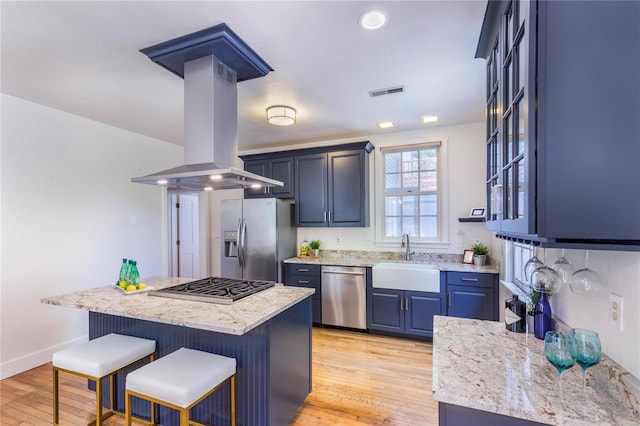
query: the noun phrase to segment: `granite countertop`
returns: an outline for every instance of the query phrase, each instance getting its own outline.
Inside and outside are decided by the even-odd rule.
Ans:
[[[411,261],[405,261],[403,253],[395,252],[357,251],[330,250],[321,250],[321,256],[317,257],[303,256],[286,259],[283,263],[294,263],[328,265],[343,266],[366,267],[372,267],[381,262],[388,262],[429,264],[434,265],[441,271],[468,272],[499,274],[500,270],[499,265],[495,264],[489,264],[482,266],[476,266],[472,264],[466,264],[462,263],[462,255],[433,253],[417,253],[413,255]]]
[[[576,365],[563,373],[564,405],[559,400],[559,373],[546,359],[543,352],[543,342],[530,334],[513,333],[506,330],[503,323],[450,317],[436,316],[434,320],[433,377],[433,397],[437,401],[517,418],[557,425],[640,425],[640,415],[637,396],[628,384],[636,379],[605,355],[600,363],[587,371],[587,385],[583,394],[581,369]]]
[[[145,293],[127,295],[111,284],[105,286],[54,296],[42,298],[41,303],[67,307],[120,316],[188,327],[235,335],[242,335],[313,294],[315,289],[278,285],[251,295],[229,305],[217,304],[149,296]],[[145,280],[148,285],[157,289],[195,280],[191,278],[152,277]]]

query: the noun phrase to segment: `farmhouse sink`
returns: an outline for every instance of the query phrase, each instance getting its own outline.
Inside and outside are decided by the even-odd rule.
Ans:
[[[440,272],[435,265],[426,264],[383,262],[374,266],[372,270],[372,286],[376,288],[431,292],[440,293]]]

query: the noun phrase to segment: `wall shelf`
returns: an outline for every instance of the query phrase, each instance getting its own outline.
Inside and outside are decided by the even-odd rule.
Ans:
[[[486,218],[482,217],[465,217],[463,218],[458,218],[458,221],[463,223],[466,222],[484,222]]]

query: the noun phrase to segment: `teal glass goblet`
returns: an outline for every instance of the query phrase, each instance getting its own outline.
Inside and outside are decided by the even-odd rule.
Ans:
[[[583,371],[583,392],[586,385],[586,370],[599,363],[602,355],[601,344],[598,333],[590,330],[582,329],[572,329],[569,335],[576,352],[576,361]]]
[[[563,377],[562,373],[573,366],[576,361],[576,354],[575,347],[572,343],[571,339],[564,333],[557,331],[547,331],[544,340],[544,353],[547,359],[557,370],[560,376],[560,399],[562,403],[564,403],[563,394]]]

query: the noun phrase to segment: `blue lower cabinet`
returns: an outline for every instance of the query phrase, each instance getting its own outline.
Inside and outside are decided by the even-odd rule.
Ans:
[[[368,288],[367,321],[368,329],[390,332],[400,333],[404,333],[405,316],[401,308],[401,303],[404,303],[404,290],[396,290],[373,288]]]
[[[433,315],[441,315],[442,311],[442,298],[440,294],[409,291],[405,291],[406,297],[407,308],[405,312],[405,334],[429,337],[433,337]]]
[[[375,288],[368,288],[367,307],[367,325],[370,330],[415,336],[428,337],[433,337],[433,316],[443,313],[443,299],[440,293],[433,293],[399,290]]]
[[[285,266],[285,275],[284,284],[286,285],[311,288],[315,289],[315,293],[312,296],[312,322],[315,324],[322,324],[322,318],[321,285],[321,270],[320,265],[304,264],[293,264],[287,263]]]
[[[499,305],[497,301],[498,293],[498,274],[448,272],[447,275],[447,300],[446,315],[450,316],[474,319],[499,321]]]

